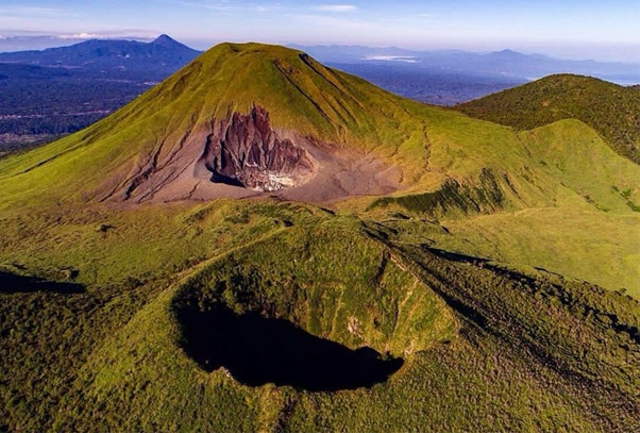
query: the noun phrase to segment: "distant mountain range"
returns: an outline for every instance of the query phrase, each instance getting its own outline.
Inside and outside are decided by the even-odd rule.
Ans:
[[[201,52],[190,48],[178,42],[166,35],[162,35],[150,43],[121,40],[91,40],[67,47],[51,48],[40,51],[27,51],[4,53],[0,53],[0,63],[14,63],[52,67],[60,67],[72,69],[126,71],[151,71],[165,75],[172,73],[197,57]]]
[[[0,153],[32,146],[84,128],[132,100],[194,59],[202,53],[181,44],[164,34],[149,43],[121,40],[89,40],[71,46],[19,52],[0,53],[0,93],[2,101],[0,105]]]
[[[432,72],[460,73],[468,75],[505,77],[531,80],[558,73],[571,73],[592,76],[625,85],[640,83],[640,65],[631,63],[613,63],[588,60],[579,61],[558,59],[538,54],[525,54],[510,50],[487,53],[478,53],[452,50],[440,51],[415,51],[396,48],[375,48],[360,46],[312,46],[292,45],[292,47],[305,51],[319,60],[332,65],[402,65],[405,69],[428,70]]]
[[[381,48],[349,45],[311,46],[291,44],[290,47],[302,50],[322,62],[350,71],[345,65],[361,65],[358,72],[363,70],[362,65],[403,67],[404,71],[429,71],[430,75],[442,74],[490,77],[498,77],[519,83],[558,73],[570,73],[591,76],[624,85],[640,83],[640,63],[603,62],[588,60],[564,60],[537,54],[525,54],[508,49],[496,52],[482,53],[455,50],[421,51],[390,47]],[[32,65],[77,68],[125,70],[157,70],[173,72],[202,53],[183,44],[164,34],[151,42],[143,42],[132,40],[106,40],[92,39],[75,45],[37,50],[0,53],[0,63],[19,63]]]

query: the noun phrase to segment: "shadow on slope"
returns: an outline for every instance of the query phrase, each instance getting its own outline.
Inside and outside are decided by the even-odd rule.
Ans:
[[[41,291],[62,293],[63,294],[78,294],[86,292],[85,287],[79,284],[71,283],[63,283],[51,281],[35,277],[29,277],[12,274],[0,271],[0,293],[20,293]]]

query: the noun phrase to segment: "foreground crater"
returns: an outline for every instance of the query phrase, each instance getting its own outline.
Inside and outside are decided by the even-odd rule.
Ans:
[[[283,319],[270,319],[254,312],[239,315],[223,305],[217,305],[205,311],[183,311],[180,315],[183,327],[184,349],[203,369],[210,372],[225,367],[234,378],[245,385],[260,386],[271,382],[278,386],[287,385],[310,391],[334,391],[369,387],[385,381],[403,365],[403,359],[387,357],[368,347],[352,350],[340,344],[314,336]]]
[[[426,350],[443,341],[450,340],[456,331],[456,323],[446,304],[412,275],[397,264],[391,252],[375,241],[354,231],[345,231],[331,224],[334,220],[328,217],[326,224],[314,219],[314,223],[306,224],[299,220],[269,236],[210,263],[187,280],[172,299],[173,317],[180,331],[177,343],[190,358],[208,372],[225,368],[235,380],[252,387],[271,383],[311,391],[335,391],[369,387],[389,380],[415,352]],[[335,254],[346,250],[350,254]]]

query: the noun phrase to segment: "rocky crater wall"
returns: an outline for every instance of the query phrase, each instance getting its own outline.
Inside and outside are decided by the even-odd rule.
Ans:
[[[294,143],[292,139],[282,137],[271,128],[268,111],[259,107],[255,107],[246,115],[235,112],[229,119],[222,122],[220,129],[207,137],[204,152],[201,158],[206,168],[212,173],[211,178],[213,182],[249,188],[260,191],[275,191],[303,184],[314,175],[314,163],[307,151]]]

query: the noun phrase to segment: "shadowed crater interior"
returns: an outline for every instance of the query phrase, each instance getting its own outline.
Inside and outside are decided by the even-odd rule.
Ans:
[[[369,347],[352,350],[342,345],[310,334],[286,320],[265,318],[261,314],[252,312],[239,315],[221,303],[214,303],[205,312],[192,308],[177,310],[178,318],[182,325],[184,350],[205,370],[210,371],[225,367],[237,381],[250,386],[259,386],[269,383],[292,386],[296,388],[312,391],[333,391],[366,387],[385,381],[403,365],[403,359],[383,356]]]

